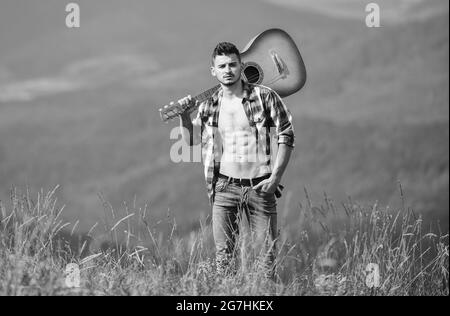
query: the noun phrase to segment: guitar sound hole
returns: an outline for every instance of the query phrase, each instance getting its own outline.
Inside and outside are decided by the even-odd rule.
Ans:
[[[256,65],[247,65],[243,72],[249,83],[259,83],[263,80],[259,80],[261,79],[261,73],[259,69],[258,69]]]

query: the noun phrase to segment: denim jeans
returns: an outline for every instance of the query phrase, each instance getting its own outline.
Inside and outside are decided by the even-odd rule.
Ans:
[[[239,227],[240,221],[245,215],[250,226],[251,238],[251,243],[254,252],[257,256],[257,268],[262,270],[265,277],[270,278],[274,278],[275,264],[275,258],[277,233],[277,223],[276,200],[275,195],[260,191],[253,190],[251,186],[243,186],[233,183],[228,180],[223,178],[219,178],[215,187],[215,198],[212,210],[213,233],[216,249],[216,260],[217,272],[222,275],[235,273],[235,267],[237,255],[237,250],[236,243],[239,232]]]

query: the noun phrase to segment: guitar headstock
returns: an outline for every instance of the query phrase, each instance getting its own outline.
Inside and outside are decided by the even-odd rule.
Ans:
[[[192,113],[197,107],[194,103],[185,107],[179,106],[181,105],[177,102],[174,103],[169,105],[164,106],[164,107],[159,109],[160,116],[162,121],[165,122],[171,120],[187,111],[188,113]]]
[[[183,112],[178,111],[176,106],[175,105],[171,106],[169,105],[164,106],[164,107],[159,109],[159,113],[162,121],[165,122],[170,120],[176,117],[182,113]]]

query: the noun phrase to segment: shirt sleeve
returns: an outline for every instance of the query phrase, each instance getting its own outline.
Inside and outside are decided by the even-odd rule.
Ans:
[[[274,91],[270,89],[267,94],[265,99],[268,110],[270,113],[270,117],[276,129],[276,133],[278,138],[278,144],[285,144],[291,147],[295,147],[295,139],[294,130],[292,122],[292,116],[290,112],[279,95]]]
[[[203,102],[199,105],[198,110],[198,111],[195,117],[192,121],[193,126],[200,127],[202,126],[202,119],[205,107],[205,102]]]

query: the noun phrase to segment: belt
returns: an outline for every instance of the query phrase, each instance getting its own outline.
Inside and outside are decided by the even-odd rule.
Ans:
[[[227,180],[231,183],[238,184],[242,186],[253,186],[264,180],[269,178],[271,174],[267,174],[263,176],[255,178],[250,179],[240,178],[235,178],[224,175],[220,173],[218,175],[219,178],[223,178]],[[281,192],[284,188],[284,186],[280,184],[279,184],[275,192],[275,196],[279,199],[282,195]]]
[[[224,175],[220,173],[219,173],[218,177],[221,178],[227,179],[229,182],[230,183],[238,184],[242,186],[254,186],[261,182],[262,181],[269,178],[271,174],[267,174],[263,176],[250,179],[248,178],[235,178]]]

